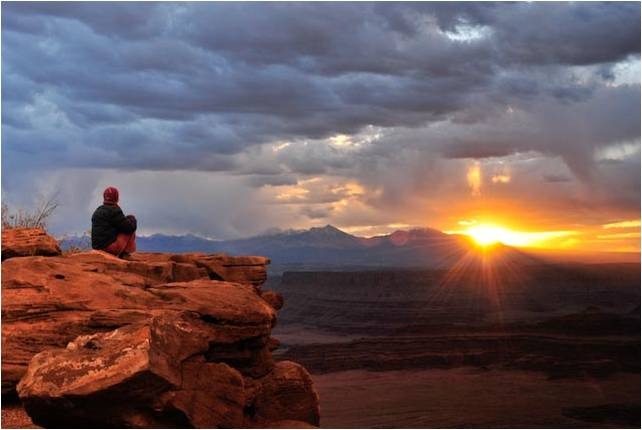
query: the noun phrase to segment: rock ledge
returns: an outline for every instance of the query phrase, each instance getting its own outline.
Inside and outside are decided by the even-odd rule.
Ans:
[[[307,427],[319,425],[319,401],[308,372],[294,362],[274,362],[271,352],[279,342],[269,336],[284,298],[274,292],[261,290],[269,260],[263,257],[237,257],[201,254],[136,254],[132,260],[121,260],[101,252],[93,251],[61,256],[57,243],[42,231],[8,231],[2,233],[2,393],[17,392],[34,423],[46,427],[74,427],[80,423],[93,427]]]

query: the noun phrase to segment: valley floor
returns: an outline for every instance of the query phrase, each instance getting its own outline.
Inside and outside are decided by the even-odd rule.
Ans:
[[[272,282],[273,288],[283,294],[285,303],[273,334],[283,342],[274,357],[299,362],[310,371],[321,400],[321,427],[328,428],[640,428],[640,266],[623,264],[599,265],[583,264],[497,265],[487,273],[474,267],[451,272],[452,278],[437,270],[411,270],[287,272]]]
[[[543,428],[640,427],[640,374],[621,373],[605,378],[595,379],[591,378],[550,380],[541,372],[515,371],[463,367],[451,369],[411,370],[376,372],[358,370],[312,375],[321,400],[322,428]]]

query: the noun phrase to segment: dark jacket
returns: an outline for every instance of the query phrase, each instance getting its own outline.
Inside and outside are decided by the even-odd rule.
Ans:
[[[104,249],[116,240],[118,233],[131,233],[135,231],[137,227],[137,221],[133,215],[125,216],[118,205],[103,205],[97,208],[92,216],[92,227],[91,236],[93,249]]]

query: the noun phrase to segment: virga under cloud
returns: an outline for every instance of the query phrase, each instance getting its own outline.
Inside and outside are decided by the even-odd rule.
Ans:
[[[303,227],[329,222],[348,228],[409,224],[446,228],[459,220],[501,210],[528,214],[528,223],[560,226],[598,225],[640,218],[640,3],[334,3],[25,3],[2,4],[2,187],[6,200],[27,205],[35,194],[59,188],[65,201],[53,228],[61,232],[80,231],[104,184],[120,185],[136,213],[146,214],[146,231],[191,232],[217,237],[244,236],[272,227]],[[466,174],[472,164],[479,166],[479,196],[471,196]]]

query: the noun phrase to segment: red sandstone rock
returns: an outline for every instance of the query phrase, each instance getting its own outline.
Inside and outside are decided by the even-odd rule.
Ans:
[[[282,420],[290,420],[306,422],[315,426],[319,425],[320,419],[319,398],[313,387],[312,381],[308,372],[299,364],[289,361],[277,362],[271,373],[263,378],[254,381],[246,379],[246,386],[249,409],[254,412],[250,418],[257,425],[265,425]]]
[[[270,351],[273,351],[277,349],[280,345],[281,344],[279,340],[271,337],[268,342],[268,347]]]
[[[242,264],[234,258],[223,256],[211,256],[207,257],[194,259],[197,266],[205,268],[212,279],[224,279],[231,282],[248,283],[257,286],[263,284],[267,278],[267,273],[264,264]],[[252,263],[256,260],[247,260],[248,263]]]
[[[162,309],[194,310],[215,320],[224,328],[219,335],[222,342],[234,343],[247,338],[267,335],[275,321],[275,313],[268,304],[257,295],[253,287],[210,280],[204,270],[184,263],[177,263],[169,258],[146,261],[126,261],[99,251],[92,251],[63,257],[33,257],[5,260],[2,265],[2,344],[2,381],[3,393],[11,390],[20,378],[32,356],[47,347],[63,347],[76,336],[108,330],[145,319]]]
[[[262,298],[272,306],[275,310],[279,310],[283,307],[284,301],[283,297],[280,293],[273,291],[261,291],[260,294]]]
[[[237,371],[223,363],[208,363],[203,360],[188,359],[207,350],[212,332],[206,324],[192,315],[166,312],[144,324],[129,325],[110,332],[79,337],[62,350],[48,350],[35,355],[26,374],[18,386],[18,392],[35,424],[47,427],[67,426],[73,422],[91,426],[123,427],[154,426],[239,427],[243,422],[244,389],[242,376]]]
[[[262,292],[257,288],[266,276],[265,265],[270,261],[262,257],[235,257],[199,254],[135,254],[131,260],[122,260],[98,250],[65,256],[10,258],[2,263],[2,392],[12,391],[22,377],[18,391],[34,421],[45,426],[73,427],[79,424],[101,427],[235,427],[246,425],[305,427],[303,421],[318,425],[318,400],[306,370],[293,363],[274,363],[271,353],[279,344],[270,334],[283,298],[273,292]]]
[[[282,421],[270,422],[264,427],[274,429],[302,429],[319,428],[306,422],[292,420],[280,420]]]
[[[163,398],[165,408],[171,408],[182,412],[193,427],[200,428],[238,428],[243,426],[244,420],[244,384],[243,379],[237,370],[223,363],[213,363],[192,361],[183,364],[183,382],[181,388],[170,392]]]
[[[234,343],[226,344],[219,344],[209,349],[205,356],[208,361],[215,362],[224,362],[229,364],[240,371],[245,376],[250,376],[254,378],[262,377],[270,372],[275,364],[268,343],[267,336],[258,336]]]
[[[2,241],[1,258],[3,261],[8,258],[23,256],[45,255],[47,256],[60,255],[61,251],[57,242],[40,228],[17,228],[15,229],[2,229]]]
[[[203,270],[211,279],[224,280],[230,282],[235,282],[253,285],[257,287],[264,283],[267,278],[266,265],[271,264],[268,258],[257,256],[229,256],[222,254],[187,253],[181,254],[143,253],[136,253],[133,257],[133,261],[139,261],[148,263],[155,262],[159,263],[171,261],[177,263],[191,265],[195,266]]]

